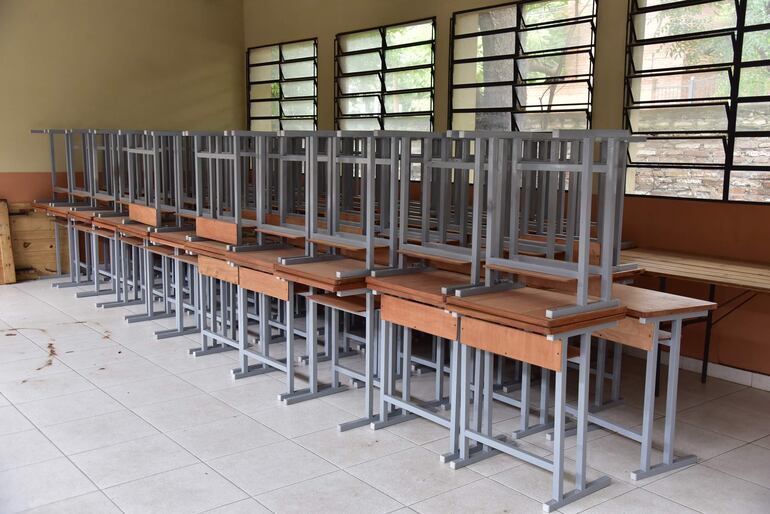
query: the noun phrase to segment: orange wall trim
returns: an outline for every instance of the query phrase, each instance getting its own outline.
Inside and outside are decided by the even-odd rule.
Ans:
[[[29,202],[36,200],[42,201],[51,199],[52,195],[51,182],[51,172],[0,172],[0,198],[5,199],[10,203]]]

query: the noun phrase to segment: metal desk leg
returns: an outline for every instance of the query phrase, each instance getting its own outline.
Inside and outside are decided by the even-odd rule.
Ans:
[[[704,344],[704,349],[701,374],[701,382],[705,383],[707,378],[708,364],[713,323],[713,310],[709,310],[706,319],[706,326]],[[709,301],[714,302],[716,291],[716,284],[709,284]]]

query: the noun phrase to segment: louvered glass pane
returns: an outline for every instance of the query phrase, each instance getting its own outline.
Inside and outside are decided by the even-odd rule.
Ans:
[[[424,65],[428,65],[432,63],[432,45],[419,45],[409,47],[387,50],[385,56],[386,65],[388,69],[395,69],[404,67]]]
[[[516,25],[516,9],[515,5],[508,5],[506,6],[484,9],[457,15],[455,19],[455,34],[457,35],[509,28],[514,28]]]
[[[283,59],[288,60],[306,58],[311,58],[315,56],[315,45],[313,41],[305,41],[301,42],[286,44],[282,45],[281,49],[283,54]]]
[[[366,75],[347,77],[341,77],[338,82],[340,90],[343,94],[352,94],[374,92],[380,91],[381,85],[380,79],[378,74]]]
[[[456,60],[505,55],[511,55],[515,53],[515,32],[505,32],[507,33],[493,34],[457,39],[454,42],[454,59]]]
[[[453,66],[453,84],[460,84],[483,83],[505,81],[512,82],[514,77],[513,72],[513,59],[504,59],[502,60],[482,61],[471,63],[458,63]]]
[[[255,82],[267,81],[272,80],[279,80],[279,65],[264,65],[260,66],[251,67],[249,73],[250,81]]]
[[[430,116],[409,116],[407,117],[386,117],[384,120],[384,126],[385,130],[396,130],[419,131],[426,131],[430,130]]]
[[[423,23],[405,25],[386,28],[386,45],[391,46],[400,45],[433,40],[433,27],[432,22],[421,22]]]
[[[513,94],[511,86],[485,86],[474,88],[457,88],[453,93],[453,109],[460,109],[497,108],[508,107],[512,107],[513,103]]]
[[[515,119],[519,130],[524,131],[549,131],[557,129],[587,129],[587,118],[585,112],[550,112],[548,113],[515,113]]]
[[[314,130],[314,124],[313,120],[305,120],[307,119],[299,120],[286,119],[282,120],[283,130]]]
[[[300,78],[304,78],[306,77],[311,78],[315,76],[315,65],[313,61],[301,61],[299,62],[285,63],[281,65],[281,70],[284,78],[289,79]]]
[[[380,102],[378,96],[367,96],[363,97],[351,97],[339,99],[339,106],[343,115],[360,114],[379,114],[381,110]]]
[[[403,113],[408,112],[431,111],[431,94],[428,92],[419,92],[417,93],[402,93],[385,95],[384,100],[386,113]]]
[[[706,199],[721,199],[723,188],[723,172],[719,170],[697,169],[689,168],[685,169],[660,167],[656,168],[648,168],[628,167],[627,172],[627,178],[626,182],[627,192],[631,194]]]
[[[385,78],[385,87],[387,91],[407,89],[427,88],[432,86],[432,73],[430,68],[423,68],[421,69],[407,70],[396,72],[386,73]]]
[[[375,118],[357,118],[353,119],[339,119],[340,128],[343,130],[378,130],[380,127],[378,120]]]
[[[591,16],[593,13],[593,0],[549,0],[545,1],[522,4],[522,13],[525,24],[530,25],[541,23],[545,23],[585,16]]]
[[[369,31],[361,32],[340,36],[338,39],[342,52],[349,52],[372,48],[376,48],[382,46],[382,39],[379,30],[371,30]]]
[[[633,142],[629,144],[629,154],[631,163],[677,163],[700,164],[724,164],[725,160],[724,145],[722,139],[685,139],[681,138],[671,139],[659,139],[655,138],[642,142]]]
[[[282,90],[284,97],[289,98],[296,97],[311,96],[315,96],[315,85],[313,80],[307,80],[309,81],[288,82],[284,82],[282,86]]]
[[[297,101],[283,101],[281,104],[284,116],[311,116],[315,114],[315,105],[313,100],[299,100]]]
[[[279,48],[277,44],[273,46],[263,47],[249,50],[249,64],[258,64],[262,63],[275,62],[279,60]]]
[[[267,101],[265,102],[252,102],[250,106],[250,112],[252,117],[260,117],[279,116],[279,101]]]
[[[660,101],[705,99],[717,97],[730,97],[730,79],[727,71],[708,71],[710,72],[654,76],[631,79],[631,91],[635,101],[651,102]]]
[[[537,52],[571,48],[591,45],[592,41],[592,31],[591,24],[587,22],[572,25],[552,27],[522,32],[520,38],[524,52],[530,53]]]
[[[770,202],[770,171],[746,171],[732,170],[730,177],[729,199],[736,201],[765,202]]]
[[[722,0],[717,2],[710,2],[653,11],[643,14],[635,15],[633,21],[636,35],[639,40],[681,35],[735,27],[736,21],[735,4],[734,0]]]
[[[633,132],[674,132],[679,131],[698,132],[723,131],[727,129],[727,119],[725,107],[720,105],[699,105],[697,106],[681,106],[665,108],[653,108],[633,109],[629,110],[629,119]]]
[[[382,64],[379,53],[373,53],[357,54],[355,55],[343,56],[339,58],[340,68],[343,73],[354,73],[366,71],[372,71],[379,70]]]
[[[736,131],[766,131],[770,130],[770,102],[761,102],[759,103],[742,103],[738,104],[737,108]]]

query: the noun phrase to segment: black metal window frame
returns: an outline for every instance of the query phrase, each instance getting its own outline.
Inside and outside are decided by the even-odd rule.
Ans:
[[[725,109],[727,125],[726,130],[689,130],[641,132],[633,133],[647,136],[651,139],[686,139],[690,140],[705,139],[722,141],[724,153],[724,164],[684,162],[634,162],[630,150],[628,156],[629,168],[655,168],[712,170],[722,172],[722,198],[698,198],[678,196],[639,194],[626,192],[626,196],[662,198],[693,201],[722,202],[767,205],[766,201],[730,200],[731,172],[736,171],[770,171],[770,166],[735,164],[734,159],[736,138],[747,137],[761,138],[770,136],[770,131],[736,131],[739,105],[770,101],[770,96],[746,96],[742,98],[739,94],[741,71],[748,68],[770,66],[770,59],[743,61],[743,43],[745,35],[770,29],[770,22],[746,26],[748,0],[735,0],[736,23],[734,27],[701,31],[671,36],[638,40],[633,16],[710,3],[715,4],[723,0],[685,0],[664,4],[639,7],[639,0],[629,0],[627,24],[626,63],[624,102],[624,126],[633,132],[630,117],[630,111],[647,107],[660,109],[681,107],[720,106]],[[701,65],[684,66],[660,70],[636,70],[632,53],[634,48],[641,45],[723,37],[731,37],[733,57],[730,61]],[[705,72],[724,72],[728,74],[730,91],[728,95],[700,99],[635,101],[632,92],[632,80],[640,78]]]
[[[248,47],[245,54],[245,66],[246,96],[247,100],[246,113],[247,127],[251,129],[253,120],[278,120],[280,130],[284,130],[284,121],[303,120],[313,120],[313,130],[317,130],[318,122],[318,47],[317,38],[306,38],[302,39],[271,44]],[[305,76],[289,78],[284,76],[283,66],[287,64],[306,62],[312,61],[314,70],[312,76]],[[284,93],[284,84],[294,82],[303,82],[313,79],[313,95],[286,97]],[[313,100],[313,115],[285,115],[283,102],[299,101]],[[291,59],[285,59],[283,50],[284,46],[312,42],[313,47],[313,56]],[[251,106],[255,103],[277,101],[279,105],[279,114],[268,116],[252,116]],[[278,60],[262,62],[255,64],[251,63],[251,53],[256,50],[264,49],[271,47],[278,47]],[[274,66],[278,65],[279,78],[251,81],[251,69],[259,67]],[[258,98],[252,97],[252,86],[269,84],[278,84],[278,98],[268,97]]]
[[[584,112],[586,117],[586,129],[591,127],[596,38],[598,0],[592,0],[592,13],[589,15],[528,25],[525,21],[520,5],[542,3],[549,0],[520,0],[454,12],[451,19],[450,52],[448,80],[449,84],[448,107],[448,127],[453,128],[454,113],[510,112],[510,130],[519,130],[515,114],[539,113]],[[524,86],[574,83],[586,81],[588,89],[588,98],[585,104],[549,106],[547,110],[523,106],[519,100],[516,88]],[[591,24],[591,44],[543,51],[525,52],[519,35],[531,31],[581,24],[587,22]],[[576,54],[574,53],[589,53],[589,69],[587,74],[546,78],[524,79],[519,70],[519,61],[541,57]],[[515,52],[511,54],[504,54],[462,59],[455,59],[455,42],[461,39],[499,34],[512,33],[515,38]],[[479,82],[455,84],[454,77],[454,67],[458,64],[475,63],[501,60],[511,59],[514,76],[512,81]],[[457,17],[469,13],[512,6],[516,9],[516,26],[506,28],[457,34],[456,29]],[[512,98],[511,107],[454,108],[454,90],[465,88],[478,88],[486,86],[511,86]]]
[[[376,119],[381,130],[385,129],[385,119],[390,118],[429,117],[429,130],[433,130],[435,113],[435,61],[436,39],[436,17],[430,17],[339,33],[335,35],[335,55],[334,59],[335,73],[335,128],[340,130],[340,120],[351,119]],[[386,54],[388,50],[400,49],[427,45],[431,44],[431,59],[429,64],[390,68],[387,67]],[[415,93],[430,92],[430,109],[425,111],[397,112],[387,112],[384,98],[388,95]],[[430,86],[421,88],[399,89],[386,89],[385,74],[418,69],[430,69]],[[432,29],[432,39],[397,45],[388,45],[386,35],[388,29],[430,22]],[[352,72],[343,72],[340,61],[341,57],[378,52],[380,59],[380,69]],[[356,97],[378,97],[380,110],[379,114],[344,114],[340,106],[340,100]],[[345,52],[341,50],[340,39],[345,36],[368,32],[379,31],[381,43],[379,47],[375,47]],[[361,93],[343,93],[340,86],[341,79],[357,76],[373,75],[378,73],[380,88],[376,91]]]

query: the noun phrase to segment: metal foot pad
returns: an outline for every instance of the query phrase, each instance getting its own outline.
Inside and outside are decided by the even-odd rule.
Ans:
[[[675,459],[671,464],[661,463],[650,467],[650,469],[645,471],[640,469],[630,473],[631,478],[636,481],[667,472],[676,469],[692,465],[697,463],[697,457],[694,455],[689,455]]]
[[[553,499],[543,504],[543,512],[552,512],[568,504],[578,500],[610,485],[612,480],[607,476],[603,476],[587,484],[585,488],[579,490],[577,489],[571,491],[565,494],[561,500]]]

